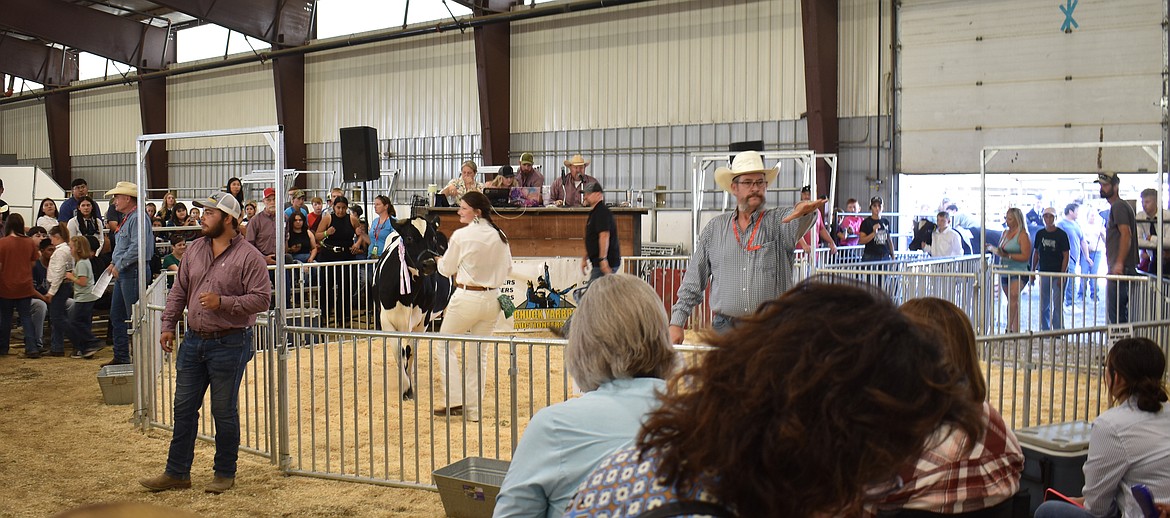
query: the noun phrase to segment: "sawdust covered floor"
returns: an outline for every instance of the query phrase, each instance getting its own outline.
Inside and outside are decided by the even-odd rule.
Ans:
[[[110,359],[110,349],[103,350],[94,361],[65,358],[20,359],[14,345],[12,354],[0,357],[0,488],[0,517],[43,517],[94,502],[138,501],[182,509],[210,517],[257,516],[348,516],[369,517],[398,516],[443,517],[438,493],[284,475],[265,459],[244,452],[240,455],[237,486],[221,496],[204,493],[201,487],[210,481],[214,446],[204,441],[197,442],[190,490],[149,493],[136,480],[163,472],[171,433],[157,429],[144,434],[129,423],[131,405],[105,406],[96,379],[100,364]]]

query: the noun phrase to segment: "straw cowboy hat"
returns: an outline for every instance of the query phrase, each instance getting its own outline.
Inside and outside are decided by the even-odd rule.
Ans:
[[[567,166],[579,165],[588,166],[591,162],[586,160],[579,154],[574,156],[570,159],[564,161],[564,165]]]
[[[108,190],[105,194],[105,197],[109,198],[119,194],[126,195],[134,198],[138,198],[138,190],[137,185],[131,182],[119,181],[113,189]]]
[[[720,167],[716,169],[714,176],[716,184],[727,192],[731,192],[731,184],[735,177],[745,174],[763,173],[766,181],[770,185],[779,173],[779,166],[765,169],[762,157],[757,151],[744,151],[734,156],[730,167]]]

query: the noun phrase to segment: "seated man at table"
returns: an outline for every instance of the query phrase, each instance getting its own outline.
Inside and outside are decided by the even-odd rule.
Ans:
[[[571,159],[564,161],[564,165],[568,167],[569,174],[555,180],[551,188],[551,203],[556,206],[573,207],[580,207],[584,205],[583,201],[584,185],[597,182],[596,178],[585,174],[585,168],[591,163],[579,155],[574,155]]]

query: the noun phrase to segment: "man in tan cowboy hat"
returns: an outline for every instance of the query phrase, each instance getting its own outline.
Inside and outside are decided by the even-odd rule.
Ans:
[[[111,199],[110,205],[125,218],[116,233],[111,264],[106,270],[115,278],[109,317],[112,326],[114,359],[105,365],[131,364],[127,323],[131,316],[131,307],[139,301],[138,275],[150,275],[149,271],[139,272],[138,255],[140,246],[153,246],[154,238],[151,224],[145,224],[145,237],[140,241],[138,231],[138,219],[143,216],[137,205],[139,195],[137,185],[131,182],[121,181],[113,188],[106,192],[105,196]]]
[[[583,198],[584,186],[588,184],[597,182],[597,179],[584,173],[585,168],[591,163],[578,154],[563,162],[570,174],[562,176],[554,181],[551,188],[551,202],[557,206],[574,207],[584,206]]]
[[[720,167],[715,172],[715,182],[737,198],[737,210],[716,216],[702,230],[678,292],[678,300],[671,310],[669,332],[673,344],[682,343],[684,326],[694,307],[702,302],[710,278],[710,305],[715,314],[712,325],[716,332],[724,332],[733,327],[737,319],[755,312],[759,305],[777,297],[788,289],[792,281],[792,259],[797,241],[814,223],[813,213],[823,207],[827,200],[801,201],[793,208],[765,209],[765,191],[778,175],[779,167],[765,168],[761,155],[755,151],[744,151],[735,156],[730,167]]]

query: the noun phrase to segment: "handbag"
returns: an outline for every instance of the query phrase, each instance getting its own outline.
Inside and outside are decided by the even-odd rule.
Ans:
[[[501,310],[503,311],[505,318],[511,318],[516,309],[511,297],[506,294],[500,294],[497,299]]]

